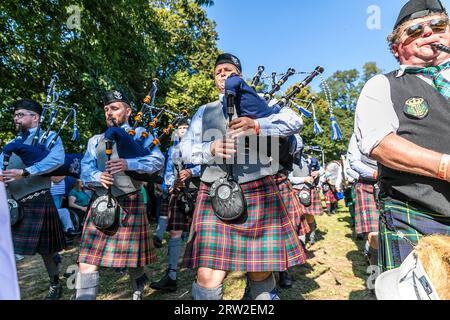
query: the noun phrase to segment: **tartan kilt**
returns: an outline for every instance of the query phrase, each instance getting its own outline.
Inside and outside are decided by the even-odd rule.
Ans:
[[[46,192],[30,200],[24,202],[18,201],[23,211],[23,219],[11,228],[14,247],[14,253],[22,255],[33,255],[37,253],[42,255],[46,255],[61,251],[66,248],[65,238],[62,224],[52,197],[48,189]]]
[[[327,207],[330,203],[334,203],[338,201],[334,193],[330,188],[328,191],[324,192],[324,197],[327,204]]]
[[[192,216],[188,216],[179,210],[178,205],[178,200],[179,194],[171,194],[169,202],[169,218],[168,222],[167,231],[178,231],[189,232],[191,226],[192,220]],[[195,200],[197,196],[197,192],[190,192],[194,200],[194,206],[195,204]]]
[[[413,249],[409,243],[400,237],[394,230],[394,228],[400,232],[415,245],[424,236],[435,234],[439,234],[450,235],[450,217],[430,211],[416,204],[391,199],[383,201],[383,209],[380,215],[379,232],[379,265],[383,272],[389,270],[399,267]]]
[[[160,218],[161,216],[168,217],[169,215],[169,202],[170,196],[169,196],[166,198],[162,197],[161,199],[160,212]]]
[[[297,235],[300,236],[305,235],[310,232],[309,224],[307,222],[305,214],[306,214],[305,209],[302,205],[297,197],[296,192],[289,180],[286,179],[287,175],[280,173],[273,177],[274,178],[285,206],[289,214],[290,218],[294,225],[294,229],[297,231]]]
[[[324,212],[323,209],[322,200],[321,202],[320,194],[317,188],[313,188],[312,190],[311,188],[311,205],[307,207],[303,206],[300,202],[300,204],[303,208],[306,214],[311,215],[321,216]]]
[[[156,261],[156,255],[151,238],[151,234],[142,195],[140,192],[116,198],[122,210],[121,210],[119,219],[120,223],[116,231],[112,232],[98,230],[90,218],[91,214],[90,208],[85,223],[81,240],[78,262],[97,266],[121,268],[126,267],[132,268],[145,266]],[[94,199],[91,202],[92,205]]]
[[[359,181],[355,185],[354,189],[355,193],[355,229],[357,234],[360,234],[372,232],[378,232],[379,228],[378,223],[379,217],[379,213],[376,202],[374,192],[374,187],[372,184]]]
[[[294,200],[290,202],[286,210],[276,193],[277,184],[274,177],[270,176],[254,181],[241,184],[240,186],[247,203],[247,209],[242,218],[232,222],[225,222],[217,218],[214,214],[209,196],[209,189],[207,185],[202,183],[199,190],[190,235],[185,253],[183,264],[188,268],[195,268],[204,267],[216,270],[257,272],[278,271],[283,271],[292,266],[305,263],[306,255],[296,233],[301,216],[299,211],[287,214],[287,210],[294,208],[300,209]],[[277,179],[281,190],[281,197],[289,196],[294,199],[293,192],[289,186],[285,175],[278,175]],[[291,216],[295,216],[295,222]]]

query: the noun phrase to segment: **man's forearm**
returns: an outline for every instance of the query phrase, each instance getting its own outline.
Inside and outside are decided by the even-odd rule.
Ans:
[[[383,139],[379,145],[372,150],[371,157],[387,167],[400,171],[429,177],[438,178],[438,171],[442,156],[442,153],[441,153],[421,147],[395,134],[390,134]],[[447,182],[450,178],[448,172],[447,174]]]

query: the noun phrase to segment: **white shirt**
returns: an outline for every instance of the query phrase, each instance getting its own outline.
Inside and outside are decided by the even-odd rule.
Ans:
[[[20,293],[18,283],[14,252],[12,241],[10,222],[9,211],[4,183],[0,181],[0,300],[20,300]]]
[[[385,137],[391,133],[396,133],[399,127],[399,120],[393,106],[389,81],[387,77],[383,75],[376,75],[366,83],[358,99],[355,116],[355,134],[357,138],[359,148],[364,155],[368,156],[371,152]],[[400,77],[404,75],[406,69],[421,68],[416,66],[401,65],[396,77]],[[432,78],[422,75],[415,75],[429,84],[433,85]],[[442,73],[445,79],[450,80],[450,69],[446,69]],[[450,59],[444,62],[450,61]]]

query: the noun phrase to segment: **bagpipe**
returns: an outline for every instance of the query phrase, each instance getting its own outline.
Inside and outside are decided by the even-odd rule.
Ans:
[[[314,126],[314,131],[315,135],[319,135],[323,133],[323,131],[316,116],[316,112],[315,103],[318,99],[314,96],[307,100],[299,99],[295,97],[300,93],[302,88],[309,84],[316,76],[320,77],[321,85],[329,110],[330,119],[331,139],[334,140],[342,140],[343,136],[336,118],[333,111],[333,102],[331,92],[329,87],[322,75],[324,68],[319,66],[312,72],[296,72],[294,68],[289,68],[285,74],[278,74],[274,72],[269,76],[264,74],[265,66],[259,66],[257,72],[252,81],[252,87],[255,89],[260,82],[265,79],[270,78],[272,83],[272,87],[270,91],[262,94],[268,102],[275,98],[275,95],[287,81],[292,76],[300,74],[307,74],[307,77],[303,81],[298,84],[294,85],[293,89],[290,93],[285,95],[276,102],[281,108],[286,107],[290,107],[300,112],[301,115],[313,120]],[[277,76],[282,77],[277,81]],[[301,104],[306,104],[306,106],[301,106]]]
[[[434,43],[430,44],[430,45],[440,51],[450,54],[450,47],[448,47],[442,44],[438,43]]]
[[[115,125],[105,131],[105,139],[115,142],[119,158],[128,159],[139,157],[144,157],[150,155],[153,149],[170,137],[173,130],[178,124],[181,121],[188,117],[187,111],[183,110],[179,113],[175,113],[169,110],[166,106],[159,108],[155,106],[155,97],[157,90],[158,79],[153,79],[149,93],[143,100],[143,104],[140,110],[134,117],[134,122],[130,129],[126,131],[116,125],[115,119],[110,119]],[[136,180],[148,182],[163,183],[163,178],[157,173],[150,174],[144,173],[140,173],[133,171],[126,171],[125,174]],[[173,120],[167,127],[163,128],[161,134],[158,135],[157,125],[164,114],[170,114],[174,116]],[[149,146],[144,145],[145,141],[150,135],[151,132],[153,136],[153,140]],[[137,128],[143,128],[143,130],[136,140]],[[157,115],[153,115],[153,111],[157,111]]]
[[[73,128],[72,141],[78,141],[79,135],[76,120],[77,109],[78,105],[74,103],[72,107],[66,107],[61,103],[57,104],[59,99],[59,95],[55,88],[58,77],[54,73],[48,87],[46,99],[38,125],[34,134],[31,140],[31,144],[25,144],[26,139],[22,133],[22,138],[17,138],[8,144],[3,149],[4,159],[9,160],[13,153],[20,157],[23,163],[28,167],[44,159],[50,152],[57,142],[68,123],[73,120]],[[65,154],[64,164],[50,173],[45,174],[44,176],[71,176],[75,178],[79,178],[80,174],[82,154]],[[58,116],[61,111],[68,111],[58,129],[54,130],[55,133],[52,137],[52,132],[56,125]],[[46,130],[41,135],[47,114],[49,114]]]

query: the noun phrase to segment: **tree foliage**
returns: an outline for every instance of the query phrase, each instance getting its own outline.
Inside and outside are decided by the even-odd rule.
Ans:
[[[81,145],[85,145],[88,138],[103,129],[104,119],[99,103],[101,95],[104,91],[114,88],[121,89],[140,107],[140,102],[147,92],[151,81],[155,76],[161,80],[156,103],[164,105],[166,92],[175,97],[174,88],[187,69],[190,75],[199,74],[192,79],[200,78],[208,81],[207,75],[212,69],[211,64],[217,54],[217,35],[214,22],[210,21],[201,5],[212,5],[212,1],[137,0],[133,1],[113,0],[56,0],[50,1],[24,0],[0,2],[0,98],[2,102],[0,109],[0,138],[7,139],[11,137],[12,119],[8,107],[15,99],[29,97],[44,103],[46,87],[53,72],[59,74],[58,89],[62,92],[61,99],[68,105],[79,103],[78,125],[82,132]],[[80,28],[72,28],[68,21],[75,13],[68,11],[74,5],[79,11]],[[194,105],[201,104],[210,93],[199,90],[195,96],[197,100],[189,101]],[[172,98],[170,107],[177,109],[183,105]]]

